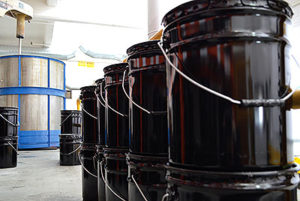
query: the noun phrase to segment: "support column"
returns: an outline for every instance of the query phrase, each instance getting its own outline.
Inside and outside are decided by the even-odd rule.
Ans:
[[[160,12],[159,5],[159,0],[148,0],[148,38],[149,38],[154,35],[154,34],[160,30],[160,15],[159,10]]]

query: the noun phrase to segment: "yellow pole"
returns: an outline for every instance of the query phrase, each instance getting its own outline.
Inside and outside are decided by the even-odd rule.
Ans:
[[[150,40],[160,40],[162,36],[163,30],[162,29],[159,31],[150,38]]]
[[[79,99],[77,99],[77,110],[80,111],[81,109],[80,104],[81,106],[81,100]]]
[[[292,109],[300,109],[300,90],[298,90],[293,94],[292,99]]]

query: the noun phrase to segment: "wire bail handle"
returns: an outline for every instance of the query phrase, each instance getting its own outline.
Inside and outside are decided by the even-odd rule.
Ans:
[[[104,107],[106,107],[105,103],[104,103],[100,100],[96,91],[97,89],[94,91],[94,93],[96,97],[98,102]],[[100,87],[102,87],[102,83],[100,83]],[[101,96],[100,93],[99,95]]]
[[[126,96],[133,104],[134,105],[138,108],[150,115],[153,114],[165,114],[168,112],[164,111],[150,111],[144,108],[135,102],[133,100],[128,94],[126,91],[124,84],[125,82],[125,78],[127,70],[128,69],[126,69],[123,74],[122,85],[122,87],[123,91]]]
[[[68,153],[59,153],[65,156],[68,156],[74,153],[80,149],[81,147],[81,145],[74,150]]]
[[[164,194],[161,201],[165,201],[169,196],[170,198],[170,194],[169,193],[165,193],[167,194]]]
[[[12,148],[16,153],[18,155],[19,155],[18,150],[18,149],[13,146],[10,142],[7,142]]]
[[[61,122],[60,126],[61,126],[75,113],[73,111]]]
[[[87,173],[96,178],[98,178],[97,175],[96,175],[92,173],[86,168],[82,162],[81,157],[81,153],[80,155],[81,151],[81,149],[79,153],[78,151],[78,155],[79,161],[82,167]]]
[[[11,122],[1,114],[0,113],[0,117],[6,122],[11,125],[15,127],[20,127],[19,122],[17,123],[19,124],[15,124]],[[18,115],[17,114],[17,116],[18,116]]]
[[[131,177],[132,179],[139,191],[145,201],[148,201],[141,189],[134,177],[132,174]]]
[[[81,104],[82,111],[83,111],[91,117],[95,119],[96,121],[98,118],[91,114],[87,111],[84,109],[83,104]]]
[[[103,180],[105,184],[112,193],[121,200],[123,201],[127,201],[127,200],[123,198],[114,191],[109,185],[107,181],[104,176],[103,171],[103,161],[101,161],[100,164],[100,169],[102,180]]]
[[[280,106],[284,104],[286,100],[288,100],[300,87],[299,87],[295,89],[284,97],[280,99],[247,99],[237,100],[218,92],[211,89],[197,82],[193,79],[188,76],[180,70],[171,62],[164,49],[163,48],[161,40],[159,43],[158,41],[158,45],[162,52],[166,60],[173,69],[184,78],[191,83],[200,88],[218,97],[237,105],[239,105],[251,107],[256,107],[263,106],[267,107],[276,106]],[[177,55],[178,54],[175,54],[178,59],[179,59]]]
[[[102,93],[103,95],[102,84],[101,82],[100,84],[100,96],[102,100],[110,110],[111,110],[117,114],[123,117],[127,117],[127,115],[125,114],[123,114],[119,112],[112,107],[107,103],[109,102],[104,99]]]

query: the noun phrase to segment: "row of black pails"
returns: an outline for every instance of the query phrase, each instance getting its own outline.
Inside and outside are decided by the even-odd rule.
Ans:
[[[84,171],[83,176],[83,201],[144,200],[154,201],[165,200],[237,201],[243,200],[260,201],[296,201],[299,178],[296,167],[293,163],[292,145],[288,138],[290,134],[290,113],[286,97],[290,92],[289,42],[287,36],[292,12],[287,3],[277,0],[239,1],[194,1],[186,3],[170,11],[163,19],[164,29],[162,41],[149,41],[132,46],[127,50],[128,62],[108,66],[104,69],[105,77],[96,82],[96,86],[89,86],[81,89],[81,97],[83,108],[83,137],[82,154]],[[97,165],[93,161],[93,156],[97,153]]]

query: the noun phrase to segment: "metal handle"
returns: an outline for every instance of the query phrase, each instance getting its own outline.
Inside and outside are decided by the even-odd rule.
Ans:
[[[87,111],[85,110],[82,104],[81,105],[82,111],[83,111],[91,117],[95,119],[96,121],[98,118],[91,114]]]
[[[139,191],[145,201],[148,201],[144,194],[140,188],[133,175],[131,177]]]
[[[10,142],[7,142],[13,149],[17,154],[17,156],[18,154],[19,156],[18,151]]]
[[[80,152],[78,152],[79,161],[82,167],[87,173],[96,178],[97,178],[97,176],[89,171],[88,169],[87,171],[87,167],[86,169],[84,165],[82,162]]]
[[[113,194],[121,200],[124,201],[128,201],[120,196],[115,192],[114,191],[108,184],[108,183],[104,177],[103,172],[103,161],[101,161],[100,166],[101,176],[105,184]]]
[[[97,157],[97,153],[95,153],[95,155],[93,157],[93,165],[95,170],[97,170],[96,162],[95,161]]]
[[[18,122],[18,124],[15,124],[11,122],[7,119],[1,114],[0,113],[0,117],[9,124],[15,127],[19,127],[20,126]]]
[[[81,148],[81,144],[80,146],[71,152],[66,154],[67,153],[60,153],[60,154],[64,155],[68,156],[66,155],[70,155],[74,153]]]
[[[162,197],[162,201],[165,201],[167,197],[168,198],[170,195],[171,194],[167,193]]]
[[[102,103],[102,102],[99,98],[96,92],[97,91],[94,92],[98,102],[104,107],[106,107],[104,103]],[[99,95],[100,95],[100,94],[99,93]]]
[[[158,42],[158,45],[162,52],[166,60],[173,69],[183,77],[191,83],[200,88],[218,97],[228,101],[234,104],[251,107],[256,107],[263,106],[268,107],[272,106],[276,106],[284,104],[286,100],[290,98],[296,91],[299,87],[295,89],[284,97],[285,98],[277,99],[247,99],[237,100],[225,95],[215,91],[201,84],[200,84],[185,74],[180,70],[173,64],[172,63],[168,57],[163,47],[161,42]],[[177,55],[175,54],[178,59],[179,59]]]
[[[143,111],[150,115],[151,114],[164,114],[168,112],[165,111],[150,111],[144,108],[135,102],[133,100],[127,93],[124,85],[125,79],[125,77],[127,69],[126,69],[123,74],[122,87],[123,91],[126,96],[133,104],[134,105]]]
[[[72,112],[61,122],[60,126],[61,126],[75,113]]]
[[[110,110],[111,110],[117,114],[123,117],[127,117],[127,115],[125,114],[123,114],[117,111],[108,104],[108,101],[106,102],[102,95],[103,94],[102,87],[102,83],[100,83],[100,96],[102,100]]]

